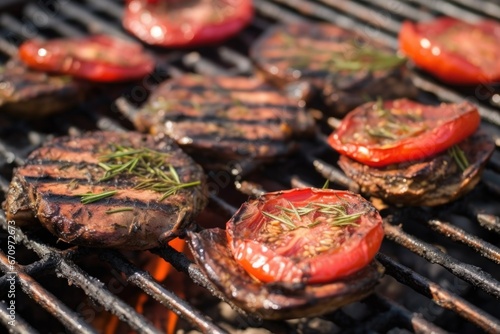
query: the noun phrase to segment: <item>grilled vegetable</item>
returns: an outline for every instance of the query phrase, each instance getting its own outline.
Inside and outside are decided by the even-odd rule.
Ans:
[[[136,133],[93,132],[77,137],[61,137],[50,141],[30,154],[25,165],[16,169],[4,206],[8,218],[21,225],[38,219],[46,228],[60,239],[70,243],[89,246],[131,249],[147,249],[159,246],[189,229],[194,217],[202,210],[206,202],[203,171],[169,139],[161,137],[156,138]]]
[[[87,84],[81,81],[76,80],[68,76],[56,75],[52,75],[28,69],[26,66],[17,60],[11,60],[4,66],[0,68],[0,110],[7,112],[16,116],[35,118],[42,117],[65,110],[83,101],[89,88]]]
[[[339,127],[328,137],[328,142],[335,150],[360,162],[375,167],[380,167],[395,163],[425,158],[439,153],[460,142],[476,131],[480,123],[480,116],[476,107],[468,102],[457,104],[442,104],[438,106],[430,106],[404,99],[394,101],[376,102],[369,102],[349,113],[342,121]]]
[[[227,236],[230,248],[237,262],[252,276],[263,282],[304,283],[322,283],[332,281],[356,272],[365,266],[373,259],[381,244],[383,238],[382,219],[374,207],[360,196],[344,191],[305,188],[266,194],[255,200],[251,200],[244,204],[227,224]]]
[[[310,82],[316,87],[325,103],[337,114],[344,114],[353,108],[367,101],[381,97],[385,99],[401,97],[415,97],[418,91],[411,83],[406,73],[405,66],[405,59],[365,36],[328,24],[293,23],[277,26],[267,31],[253,46],[250,53],[259,68],[270,81],[280,86],[290,82],[301,80]]]
[[[338,128],[328,139],[333,148],[342,154],[339,160],[339,165],[346,174],[360,185],[361,192],[382,198],[388,202],[397,204],[433,206],[447,203],[467,193],[479,182],[482,171],[495,147],[491,138],[478,130],[480,118],[475,106],[465,102],[458,104],[442,104],[438,106],[429,106],[406,100],[398,100],[381,103],[368,103],[355,109],[344,118]]]
[[[485,20],[474,23],[469,23],[447,17],[442,17],[431,21],[415,23],[408,21],[404,22],[399,33],[399,41],[401,50],[419,66],[445,82],[453,84],[480,84],[496,82],[500,79],[500,23],[492,20]]]
[[[327,283],[289,286],[281,284],[261,282],[249,275],[236,261],[228,247],[225,231],[220,229],[209,229],[199,233],[189,232],[189,245],[197,263],[211,281],[225,296],[230,302],[253,315],[258,315],[265,319],[288,319],[325,314],[345,305],[359,300],[370,294],[378,283],[384,272],[383,267],[375,261],[353,274],[343,278]]]
[[[238,0],[234,1],[214,0],[179,1],[173,0],[154,1],[138,0],[129,0],[126,5],[123,20],[124,27],[140,39],[149,44],[167,47],[185,47],[212,44],[222,41],[236,34],[250,22],[253,16],[252,0]]]
[[[384,235],[381,217],[374,207],[360,196],[349,192],[326,189],[305,188],[269,193],[244,203],[226,225],[226,233],[219,229],[206,230],[199,234],[189,233],[191,247],[197,261],[211,279],[236,305],[270,319],[318,315],[359,299],[370,293],[384,271],[373,259],[381,244]]]
[[[97,35],[81,38],[64,38],[47,41],[42,41],[34,39],[24,42],[19,49],[19,58],[30,67],[38,70],[68,75],[93,81],[104,82],[113,82],[140,79],[153,71],[155,64],[153,58],[146,53],[141,45],[121,40],[105,35]]]
[[[132,114],[133,122],[139,130],[155,133],[164,133],[176,140],[179,145],[194,157],[204,166],[209,168],[221,163],[246,159],[265,161],[289,153],[293,147],[292,137],[309,133],[314,129],[314,122],[296,100],[287,97],[281,92],[255,78],[239,77],[202,77],[194,75],[185,75],[165,82],[155,90],[140,111]]]

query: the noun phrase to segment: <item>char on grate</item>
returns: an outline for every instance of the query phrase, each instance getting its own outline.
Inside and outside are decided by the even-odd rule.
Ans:
[[[170,287],[154,280],[139,264],[140,253],[99,250],[72,246],[59,242],[43,231],[24,231],[12,225],[0,213],[0,268],[3,274],[0,278],[0,324],[13,333],[94,333],[100,331],[98,320],[102,314],[113,314],[130,329],[142,333],[161,333],[160,328],[136,311],[127,296],[141,290],[151,296],[163,311],[170,309],[181,316],[183,331],[193,330],[209,333],[221,333],[245,330],[249,333],[268,333],[400,332],[500,332],[499,283],[500,250],[498,242],[500,231],[500,157],[497,149],[487,167],[481,183],[469,194],[456,202],[432,209],[387,207],[382,210],[387,237],[377,258],[386,267],[386,275],[372,296],[321,317],[275,322],[263,321],[249,314],[231,311],[220,295],[189,258],[169,247],[151,251],[173,265],[197,291],[182,298],[174,293]],[[250,75],[254,69],[248,54],[249,47],[258,36],[275,23],[301,21],[333,22],[342,27],[367,33],[394,49],[397,45],[396,35],[403,19],[423,20],[444,14],[468,20],[484,18],[500,19],[500,5],[494,0],[410,1],[254,0],[256,15],[251,25],[236,37],[219,46],[184,51],[149,48],[158,61],[157,70],[139,84],[97,88],[93,97],[70,111],[46,121],[15,120],[0,114],[0,197],[3,202],[13,168],[22,164],[27,154],[48,138],[58,135],[75,134],[94,129],[121,131],[133,128],[117,111],[112,101],[118,98],[137,104],[144,102],[150,90],[163,80],[189,72],[205,75]],[[212,193],[208,213],[200,217],[198,224],[205,226],[207,221],[224,222],[247,197],[265,191],[312,185],[320,188],[326,178],[331,179],[331,186],[356,190],[356,186],[340,172],[336,164],[337,156],[324,144],[331,120],[319,112],[314,112],[323,129],[314,139],[300,141],[298,153],[239,177],[235,183],[229,173],[212,173],[208,175]],[[0,8],[0,61],[4,63],[17,52],[17,46],[27,38],[40,37],[80,36],[100,32],[131,39],[119,25],[124,2],[109,0],[39,0],[35,1],[7,1]],[[412,81],[420,89],[419,100],[424,102],[472,100],[479,104],[484,127],[500,145],[500,94],[494,85],[481,85],[472,90],[463,91],[444,86],[418,70],[412,70]],[[15,300],[15,326],[10,325],[12,313],[11,300]]]

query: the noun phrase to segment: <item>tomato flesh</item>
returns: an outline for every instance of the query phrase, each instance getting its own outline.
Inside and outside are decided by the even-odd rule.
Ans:
[[[408,21],[404,22],[399,33],[399,39],[400,49],[420,67],[426,70],[445,82],[456,84],[473,84],[494,82],[500,80],[500,23],[486,20],[474,24],[463,22],[453,18],[444,17],[429,22],[415,23]]]
[[[373,167],[382,167],[387,165],[426,158],[441,152],[460,142],[475,132],[480,125],[480,116],[476,107],[468,102],[463,102],[459,104],[442,104],[438,106],[425,105],[405,99],[386,101],[382,104],[375,102],[370,102],[363,105],[350,112],[341,122],[338,128],[328,138],[329,144],[338,152],[360,162]]]
[[[229,1],[217,0],[187,2],[189,1],[154,1],[132,0],[127,3],[123,19],[124,27],[148,44],[169,47],[184,47],[211,44],[219,42],[236,34],[250,22],[253,16],[252,0],[233,0]]]
[[[372,205],[360,196],[349,192],[326,189],[303,188],[265,194],[257,199],[246,202],[231,219],[227,224],[226,231],[230,247],[236,260],[250,275],[263,282],[314,283],[323,283],[347,276],[361,269],[371,262],[379,249],[384,235],[381,217]]]
[[[34,39],[24,42],[19,49],[19,58],[30,67],[38,70],[68,75],[93,81],[108,82],[124,81],[142,78],[153,70],[155,65],[153,58],[145,53],[142,46],[103,35],[97,35],[88,37],[69,39],[56,39],[48,41],[43,41]]]

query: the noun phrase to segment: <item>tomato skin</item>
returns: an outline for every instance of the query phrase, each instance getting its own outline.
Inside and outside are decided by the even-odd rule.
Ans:
[[[400,29],[399,38],[400,49],[420,67],[426,70],[445,82],[453,84],[469,84],[488,83],[500,80],[500,32],[500,26],[498,22],[486,20],[475,24],[466,23],[453,18],[443,17],[430,22],[416,23],[405,21]],[[486,50],[474,64],[468,58],[467,50],[453,50],[453,44],[459,33],[470,35],[470,42],[480,46]],[[442,38],[448,39],[450,42],[443,43]],[[455,42],[460,45],[460,39]],[[478,38],[478,34],[484,36]],[[491,38],[483,38],[487,35]],[[462,30],[460,33],[455,30]]]
[[[229,246],[236,260],[250,275],[263,282],[284,282],[313,284],[330,282],[349,275],[361,269],[370,263],[380,248],[384,235],[381,218],[379,214],[371,204],[360,196],[347,191],[339,191],[328,189],[302,188],[276,192],[263,195],[259,199],[246,202],[231,219],[226,226],[226,232]],[[355,226],[346,227],[349,233],[336,235],[338,244],[311,256],[304,256],[303,251],[308,247],[322,245],[321,241],[328,241],[328,227],[322,226],[300,228],[298,235],[292,236],[292,240],[281,245],[262,238],[270,221],[261,212],[271,211],[280,203],[287,202],[295,204],[298,208],[316,201],[326,204],[346,203],[364,211]],[[271,238],[280,237],[272,234]]]
[[[222,21],[216,22],[211,22],[208,14],[207,19],[193,18],[189,14],[184,14],[181,12],[178,16],[170,17],[168,10],[164,5],[170,1],[153,1],[129,0],[126,5],[123,21],[123,26],[129,31],[148,44],[166,47],[190,47],[202,45],[208,45],[220,42],[234,35],[244,28],[251,21],[254,12],[251,0],[234,0],[230,2],[236,3],[233,12],[225,17]],[[217,7],[214,3],[212,6]]]
[[[75,77],[100,82],[113,82],[139,79],[153,71],[155,64],[154,59],[145,53],[142,46],[103,35],[97,35],[76,39],[55,39],[46,42],[34,39],[24,42],[19,48],[19,58],[30,67],[38,70],[61,74],[71,75]]]
[[[401,110],[406,114],[413,110],[421,113],[422,119],[421,124],[426,131],[420,132],[413,136],[396,140],[389,144],[381,144],[377,142],[360,143],[359,139],[353,139],[353,133],[364,138],[370,137],[366,130],[367,120],[377,121],[377,116],[373,116],[377,111],[376,102],[369,102],[353,110],[341,121],[340,125],[328,138],[328,143],[338,152],[366,165],[374,167],[382,167],[387,165],[426,158],[443,151],[465,139],[476,131],[480,123],[480,116],[476,107],[468,102],[463,102],[459,104],[443,104],[439,106],[430,106],[404,99],[384,102],[383,107],[387,110]]]

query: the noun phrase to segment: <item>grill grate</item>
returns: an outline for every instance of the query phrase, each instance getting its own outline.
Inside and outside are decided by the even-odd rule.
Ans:
[[[272,332],[310,332],[320,323],[322,329],[315,332],[382,332],[402,328],[416,333],[477,330],[494,333],[500,332],[500,314],[497,307],[500,288],[498,277],[500,250],[495,244],[500,232],[498,201],[494,196],[500,194],[498,153],[496,151],[480,185],[462,201],[435,209],[411,208],[391,208],[383,211],[387,238],[377,259],[386,267],[387,274],[376,293],[362,301],[319,318],[284,322],[264,322],[240,311],[231,328],[265,327]],[[423,20],[439,15],[449,15],[471,20],[485,17],[500,19],[500,6],[493,0],[474,1],[470,0],[434,1],[423,0],[393,1],[273,0],[254,0],[257,14],[251,25],[239,36],[218,47],[183,51],[150,49],[159,64],[155,73],[138,86],[120,86],[112,93],[103,88],[93,100],[53,120],[34,123],[27,121],[11,121],[0,114],[0,197],[5,197],[13,167],[21,165],[27,154],[50,136],[79,133],[91,129],[122,131],[131,127],[116,111],[112,103],[116,97],[138,103],[144,102],[148,91],[164,79],[190,72],[205,74],[252,74],[253,66],[247,55],[248,49],[257,36],[276,22],[311,21],[329,21],[345,28],[362,31],[393,47],[397,46],[396,35],[403,19]],[[107,250],[96,250],[57,244],[51,237],[15,229],[19,264],[10,267],[6,233],[0,234],[0,269],[5,273],[0,279],[0,290],[4,303],[0,303],[0,323],[14,333],[37,333],[45,325],[27,320],[33,310],[18,305],[15,327],[9,325],[8,294],[10,288],[9,271],[16,270],[17,287],[33,300],[30,307],[46,309],[60,324],[60,328],[79,333],[97,333],[89,323],[91,312],[104,309],[116,315],[132,329],[142,333],[160,333],[159,329],[130,306],[115,288],[116,283],[124,290],[140,289],[168,308],[173,310],[198,330],[208,333],[225,333],[227,328],[191,303],[180,298],[133,263],[134,255]],[[0,15],[0,62],[16,54],[18,46],[24,39],[34,37],[78,36],[101,32],[133,40],[119,27],[123,3],[114,0],[74,2],[67,0],[10,2]],[[328,178],[336,185],[356,191],[357,187],[335,165],[334,157],[325,143],[323,133],[313,140],[302,143],[299,152],[289,160],[271,165],[238,181],[236,188],[244,194],[255,195],[264,190],[263,184],[272,184],[282,188],[322,184],[322,177]],[[415,85],[423,91],[422,99],[450,101],[473,100],[479,104],[484,127],[500,142],[500,96],[493,87],[481,86],[483,94],[459,91],[444,86],[415,69],[412,73]],[[153,251],[205,289],[206,293],[224,300],[190,259],[169,247]],[[74,307],[44,284],[44,277],[61,277],[82,294],[92,299],[91,311]],[[211,197],[211,205],[221,218],[228,218],[239,204],[222,190]],[[92,272],[83,264],[88,257],[106,263],[113,277]],[[6,232],[10,229],[2,212],[0,224]],[[409,302],[406,294],[419,301],[418,306]]]

